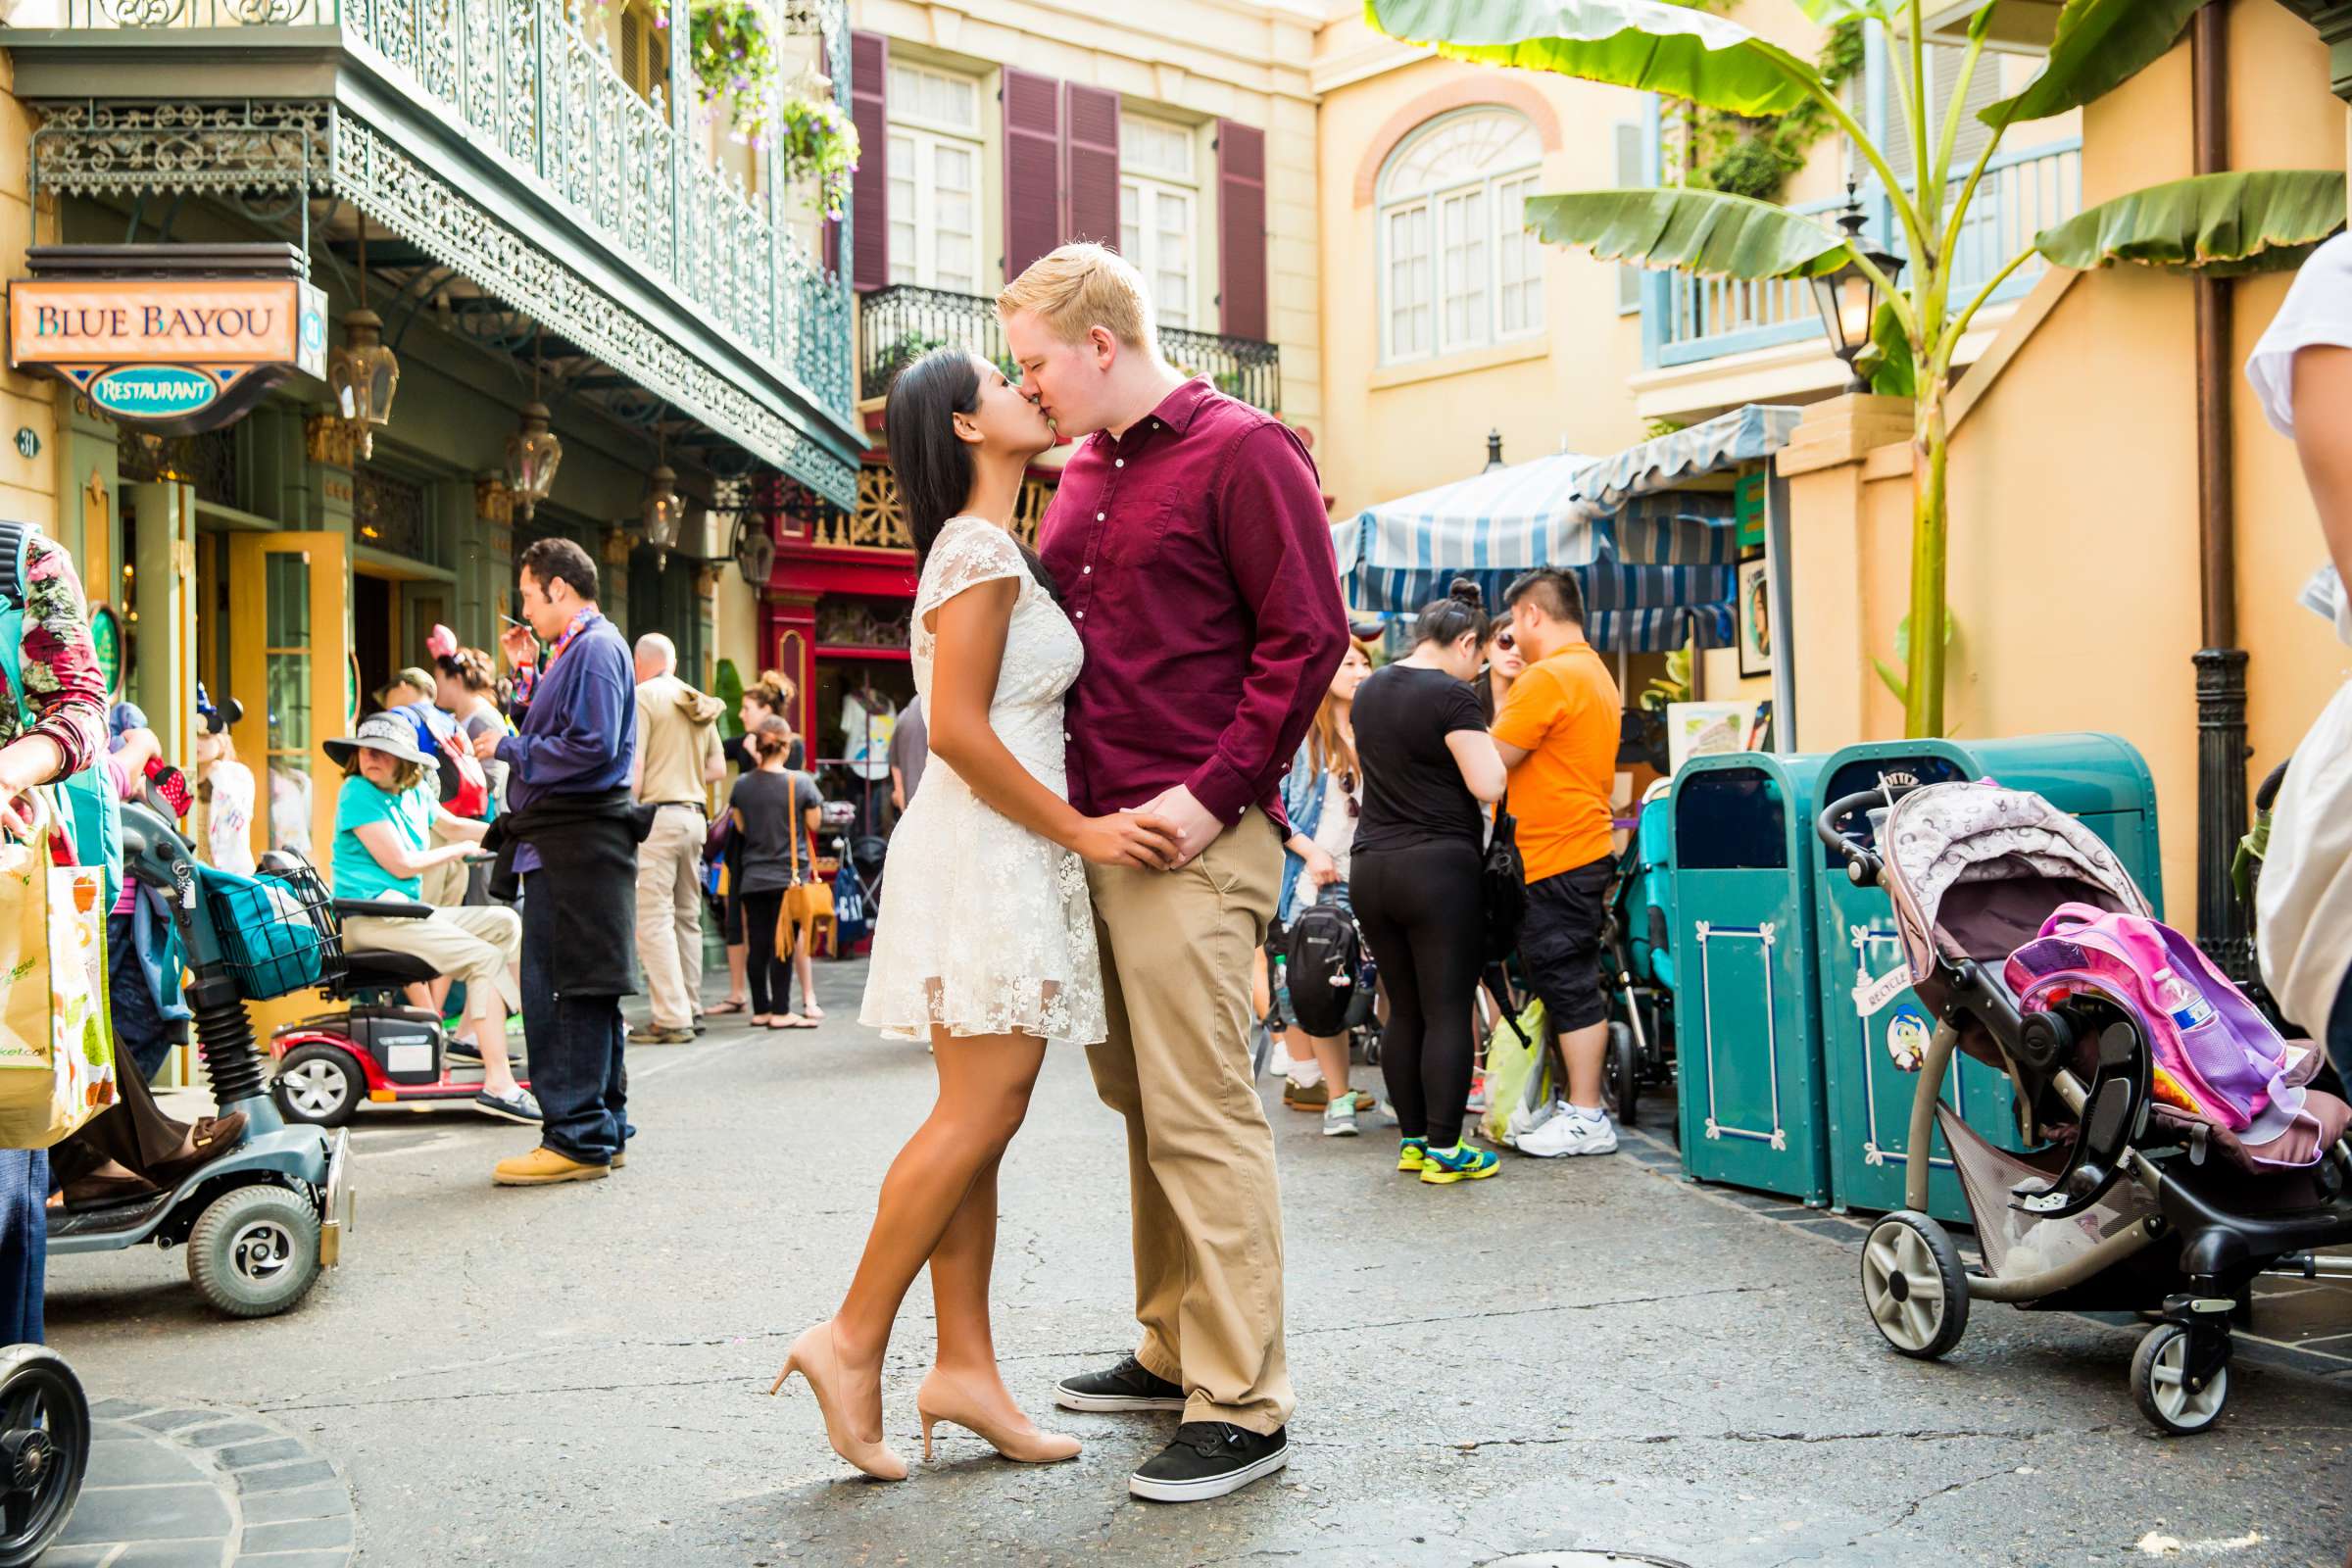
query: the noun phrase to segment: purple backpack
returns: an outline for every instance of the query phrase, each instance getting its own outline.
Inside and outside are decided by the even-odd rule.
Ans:
[[[2289,1081],[2287,1045],[2263,1016],[2187,938],[2157,921],[2140,915],[2110,913],[2078,902],[2061,906],[2046,918],[2036,939],[2014,951],[2004,975],[2025,1012],[2047,1010],[2076,989],[2094,989],[2134,1015],[2151,1045],[2156,1101],[2237,1135],[2247,1145],[2264,1145],[2291,1130],[2303,1113],[2305,1090]]]

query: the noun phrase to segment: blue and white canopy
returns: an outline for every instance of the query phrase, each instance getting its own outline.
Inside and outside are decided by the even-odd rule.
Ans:
[[[1565,454],[1494,470],[1378,506],[1333,527],[1340,567],[1350,604],[1362,611],[1408,614],[1445,594],[1453,577],[1470,576],[1495,605],[1512,578],[1533,566],[1570,569],[1586,593],[1589,637],[1608,651],[1652,652],[1678,648],[1693,634],[1714,647],[1732,642],[1735,553],[1733,499],[1728,493],[1672,489],[1676,483],[1761,457],[1785,444],[1798,411],[1751,407],[1602,460]]]

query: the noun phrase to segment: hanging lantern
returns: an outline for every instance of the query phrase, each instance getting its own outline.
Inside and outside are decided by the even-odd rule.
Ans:
[[[369,310],[357,309],[346,314],[343,323],[346,342],[333,353],[328,378],[339,415],[354,435],[357,455],[364,460],[371,455],[373,432],[388,424],[401,370],[392,350],[381,342],[381,318]]]
[[[650,488],[642,507],[642,523],[646,542],[656,550],[658,569],[666,565],[666,553],[678,543],[687,503],[676,489],[676,473],[663,462],[657,466],[650,474]]]
[[[518,432],[509,437],[506,446],[506,466],[508,483],[516,515],[527,520],[534,513],[536,504],[548,495],[563,456],[562,442],[550,429],[550,412],[543,403],[533,402],[523,409]]]

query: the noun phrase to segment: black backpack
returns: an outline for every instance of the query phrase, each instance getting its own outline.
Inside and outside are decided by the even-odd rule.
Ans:
[[[1342,1037],[1370,1019],[1376,1003],[1359,929],[1340,886],[1325,890],[1325,898],[1300,911],[1284,932],[1285,977],[1293,1019],[1305,1034],[1321,1038]]]
[[[1522,857],[1515,840],[1516,821],[1507,808],[1507,795],[1495,808],[1494,830],[1486,849],[1482,869],[1482,908],[1484,917],[1485,956],[1490,961],[1503,961],[1515,953],[1529,903]]]

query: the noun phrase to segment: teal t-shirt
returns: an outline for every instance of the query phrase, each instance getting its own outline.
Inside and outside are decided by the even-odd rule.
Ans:
[[[354,774],[343,781],[338,799],[331,863],[334,894],[343,899],[377,900],[395,896],[420,897],[421,877],[396,878],[384,869],[358,836],[358,828],[377,821],[391,822],[398,837],[413,854],[428,851],[433,803],[428,793],[430,780],[399,795],[388,793],[365,777]]]

